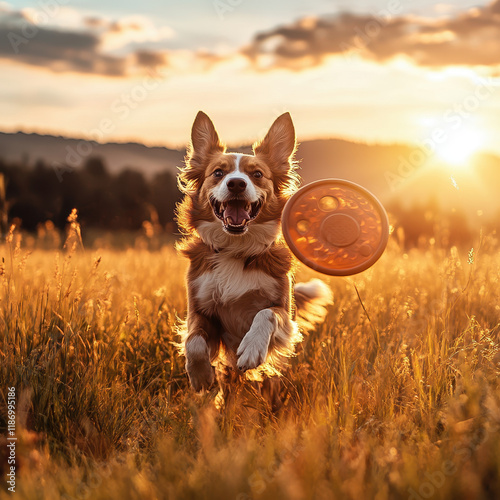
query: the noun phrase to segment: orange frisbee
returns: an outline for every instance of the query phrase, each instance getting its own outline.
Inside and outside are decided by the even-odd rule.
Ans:
[[[299,260],[312,269],[325,274],[337,276],[346,276],[359,273],[371,267],[382,255],[387,245],[389,234],[389,225],[385,209],[375,196],[357,184],[342,179],[328,179],[314,182],[303,187],[294,194],[285,205],[282,218],[283,235],[290,249]]]

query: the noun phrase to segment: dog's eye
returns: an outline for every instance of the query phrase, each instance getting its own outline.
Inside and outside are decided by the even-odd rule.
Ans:
[[[223,177],[224,173],[221,169],[218,169],[213,172],[214,177],[221,178],[219,177]]]
[[[253,174],[254,177],[257,178],[261,178],[263,177],[263,173],[260,171],[255,171]]]

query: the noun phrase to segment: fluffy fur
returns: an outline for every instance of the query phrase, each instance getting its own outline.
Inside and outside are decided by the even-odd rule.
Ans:
[[[295,344],[302,339],[298,324],[309,329],[324,319],[327,305],[332,302],[331,290],[319,279],[292,287],[292,257],[281,237],[280,219],[284,204],[299,185],[294,158],[296,147],[295,131],[289,114],[285,113],[276,120],[263,140],[253,145],[254,155],[227,152],[207,114],[199,112],[193,124],[191,142],[184,167],[179,174],[179,185],[185,196],[177,210],[177,220],[185,236],[178,246],[178,250],[191,261],[187,275],[188,305],[187,318],[181,329],[182,351],[186,358],[186,368],[192,387],[197,391],[209,389],[214,381],[214,365],[222,371],[246,372],[253,377],[259,373],[276,374],[289,356],[293,355]]]

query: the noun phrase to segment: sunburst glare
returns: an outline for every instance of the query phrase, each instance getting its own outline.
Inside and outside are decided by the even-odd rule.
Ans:
[[[466,170],[470,168],[470,161],[472,156],[481,150],[484,143],[484,136],[479,130],[468,127],[462,127],[451,134],[444,143],[439,146],[436,152],[438,158],[448,164],[456,170]]]

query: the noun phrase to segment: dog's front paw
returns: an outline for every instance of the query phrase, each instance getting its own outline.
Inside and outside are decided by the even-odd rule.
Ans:
[[[194,361],[188,361],[186,364],[186,369],[191,385],[196,392],[200,392],[204,390],[208,390],[214,382],[214,369],[207,357],[207,359],[201,359]]]
[[[237,352],[238,359],[237,364],[238,369],[244,372],[248,370],[256,368],[264,362],[267,356],[269,343],[269,335],[255,334],[250,331],[245,336],[241,342]]]

